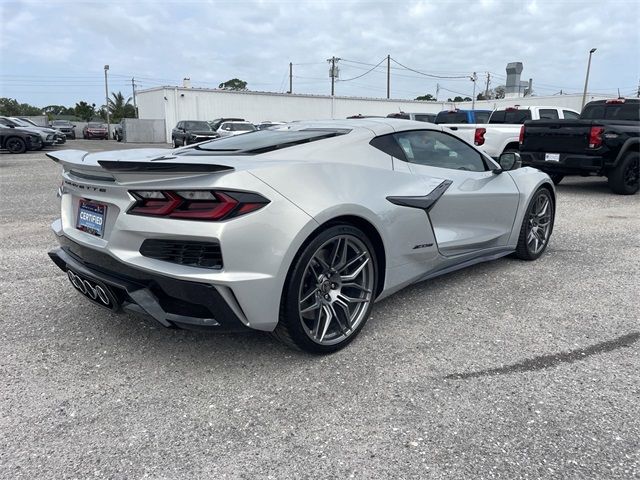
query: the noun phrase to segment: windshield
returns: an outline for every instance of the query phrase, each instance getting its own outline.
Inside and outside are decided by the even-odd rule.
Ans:
[[[488,122],[491,112],[487,112],[477,111],[475,113],[475,123],[477,123],[484,124]]]
[[[11,117],[10,120],[14,122],[16,124],[20,126],[26,127],[30,127],[34,126],[29,123],[17,118]]]
[[[325,139],[348,133],[351,130],[343,129],[316,129],[290,130],[259,130],[241,135],[223,137],[206,142],[198,145],[196,149],[217,152],[222,154],[241,153],[261,153],[293,146],[314,141]]]
[[[103,124],[95,123],[89,123],[87,126],[87,128],[96,128],[94,129],[104,128],[104,126]]]
[[[252,124],[248,124],[233,123],[228,125],[232,126],[231,127],[230,130],[235,131],[252,131],[256,130],[254,126]]]
[[[52,125],[61,126],[66,126],[70,125],[70,122],[58,120],[54,120],[53,122],[52,120]]]
[[[207,122],[203,121],[186,121],[185,124],[185,130],[194,131],[211,131],[211,127],[210,126]]]
[[[520,110],[515,109],[511,110],[495,110],[489,119],[489,124],[524,124],[524,122],[532,118],[530,110]]]

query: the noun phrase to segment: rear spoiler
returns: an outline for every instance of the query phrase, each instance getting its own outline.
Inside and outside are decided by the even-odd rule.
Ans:
[[[130,160],[124,154],[125,159],[102,160],[98,158],[103,154],[92,154],[88,152],[79,150],[65,150],[56,152],[46,153],[47,157],[58,163],[62,164],[68,168],[77,168],[97,171],[101,170],[120,173],[213,173],[229,171],[233,171],[234,167],[224,165],[207,163],[206,159],[194,159],[194,161],[173,161],[178,157],[172,156],[166,156],[166,151],[151,151],[146,154],[147,158],[136,155],[137,152],[129,153],[129,158],[135,158]],[[104,152],[106,157],[110,152]],[[121,155],[120,151],[115,155]]]
[[[183,173],[210,173],[235,170],[233,167],[222,165],[198,163],[152,163],[149,161],[144,162],[128,161],[116,161],[98,160],[98,164],[105,170],[113,172],[160,172]]]

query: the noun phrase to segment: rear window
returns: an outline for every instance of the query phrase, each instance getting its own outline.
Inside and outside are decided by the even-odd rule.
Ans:
[[[489,119],[489,124],[524,124],[525,121],[532,119],[531,112],[530,110],[519,110],[515,109],[513,110],[497,110],[492,113]]]
[[[387,118],[391,118],[408,119],[406,120],[410,119],[410,118],[409,114],[403,113],[394,113],[387,115]]]
[[[555,109],[540,109],[539,111],[539,115],[540,119],[550,120],[554,120],[559,119],[559,115],[557,110]]]
[[[466,112],[444,111],[437,114],[435,122],[437,124],[464,124],[468,123],[467,115]]]
[[[579,118],[579,114],[573,111],[567,110],[563,110],[563,113],[564,119],[577,119]]]
[[[301,130],[275,129],[259,130],[241,135],[224,137],[199,144],[193,147],[196,150],[202,150],[223,155],[236,154],[258,154],[334,137],[349,133],[350,129],[315,129],[311,128]],[[186,155],[190,151],[185,151]]]
[[[475,123],[479,123],[483,124],[488,122],[491,112],[475,112]]]
[[[416,121],[429,122],[433,123],[435,120],[436,115],[415,115],[415,119]]]
[[[635,103],[621,104],[611,104],[587,105],[580,116],[581,119],[592,120],[608,119],[615,120],[636,121],[640,121],[640,103]]]

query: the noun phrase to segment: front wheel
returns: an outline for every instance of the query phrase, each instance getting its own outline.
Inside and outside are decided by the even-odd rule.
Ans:
[[[372,309],[377,284],[378,266],[374,248],[365,234],[359,229],[349,225],[335,225],[321,232],[299,252],[291,267],[282,297],[279,322],[274,332],[274,336],[290,346],[312,353],[330,353],[345,347],[354,339],[364,326]]]
[[[540,188],[533,196],[525,213],[522,224],[515,254],[518,258],[525,260],[534,260],[540,257],[544,252],[548,245],[553,227],[555,215],[555,210],[552,196],[548,189],[544,188]]]
[[[19,154],[23,153],[27,150],[26,141],[19,137],[11,137],[6,140],[5,144],[5,148],[12,154]]]
[[[636,153],[628,153],[620,162],[618,166],[608,175],[608,182],[610,187],[614,193],[624,195],[631,195],[637,193],[640,189],[640,154]]]

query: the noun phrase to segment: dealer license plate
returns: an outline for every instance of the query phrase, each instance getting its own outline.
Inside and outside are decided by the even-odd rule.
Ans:
[[[545,161],[549,161],[558,162],[560,161],[560,154],[556,153],[546,153],[545,156]]]
[[[80,200],[76,228],[80,230],[95,236],[102,237],[104,232],[104,222],[105,222],[107,206],[105,205],[85,200]]]

